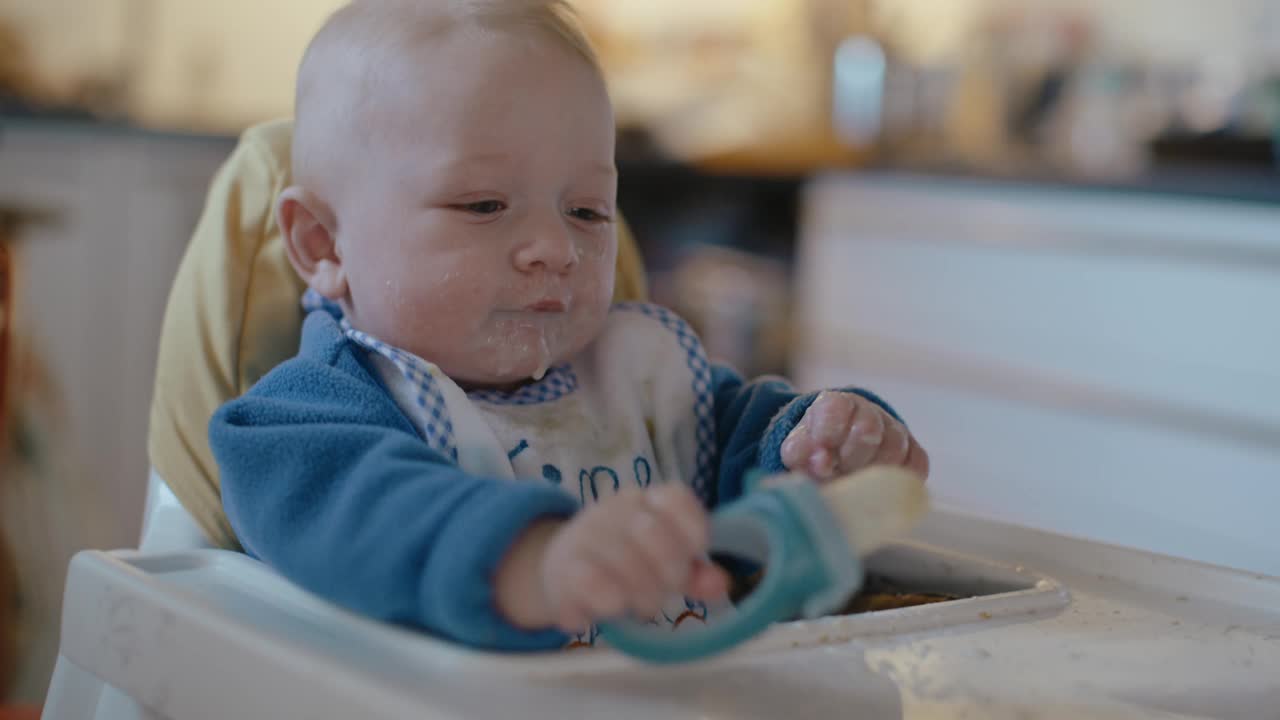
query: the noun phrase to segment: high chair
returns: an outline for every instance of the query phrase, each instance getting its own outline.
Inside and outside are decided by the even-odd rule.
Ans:
[[[204,433],[211,412],[293,352],[299,329],[301,284],[288,266],[270,211],[271,201],[287,181],[288,123],[275,123],[250,130],[212,185],[207,207],[175,283],[165,318],[149,445],[153,466],[139,551],[85,551],[71,562],[64,602],[61,652],[44,711],[46,720],[114,719],[309,718],[806,718],[1036,717],[1105,718],[1273,717],[1280,706],[1280,580],[983,520],[936,506],[914,537],[866,559],[867,572],[901,590],[955,598],[931,604],[778,624],[761,637],[713,660],[665,669],[643,666],[605,648],[528,656],[477,652],[348,613],[293,586],[240,552],[219,503],[217,477]],[[625,233],[620,240],[619,295],[640,298],[644,286],[638,256]]]
[[[289,154],[293,123],[284,119],[248,129],[211,185],[205,208],[175,280],[164,319],[148,446],[153,465],[148,480],[139,552],[164,552],[239,548],[220,503],[216,470],[207,441],[206,426],[215,408],[245,391],[267,371],[293,354],[299,339],[302,315],[299,303],[304,285],[290,267],[274,216],[274,198],[290,183]],[[643,265],[628,227],[620,222],[615,301],[646,300],[647,294]],[[55,680],[67,675],[60,667]]]

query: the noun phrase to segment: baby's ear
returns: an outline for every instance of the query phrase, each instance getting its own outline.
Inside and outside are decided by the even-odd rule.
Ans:
[[[336,240],[336,218],[326,203],[314,194],[298,186],[290,186],[283,191],[277,200],[276,214],[290,262],[309,287],[328,299],[338,301],[345,299],[348,291],[347,282]]]

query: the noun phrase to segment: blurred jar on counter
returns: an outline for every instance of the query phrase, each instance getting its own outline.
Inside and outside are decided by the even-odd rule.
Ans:
[[[791,293],[788,268],[780,261],[729,248],[705,245],[690,249],[670,273],[655,279],[655,299],[670,307],[687,320],[698,333],[711,360],[726,363],[748,376],[785,373],[790,339],[789,309]]]

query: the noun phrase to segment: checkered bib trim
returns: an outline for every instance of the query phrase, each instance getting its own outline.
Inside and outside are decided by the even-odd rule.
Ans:
[[[638,312],[655,319],[676,336],[680,346],[685,352],[687,365],[693,376],[692,383],[695,398],[694,407],[696,422],[696,464],[693,488],[700,498],[708,498],[713,487],[716,453],[714,404],[711,367],[701,343],[692,329],[685,321],[669,310],[652,304],[628,302],[615,304],[613,310]]]
[[[491,404],[524,406],[533,405],[554,401],[573,393],[578,388],[578,379],[569,364],[562,364],[549,369],[542,379],[531,384],[525,385],[511,392],[492,390],[481,390],[467,393],[469,400]]]
[[[362,347],[387,359],[397,368],[414,389],[414,400],[418,407],[423,410],[424,418],[423,436],[428,446],[442,453],[456,463],[458,459],[458,450],[453,426],[444,397],[434,376],[437,369],[414,355],[384,343],[369,335],[353,328],[344,318],[341,323],[345,336]]]

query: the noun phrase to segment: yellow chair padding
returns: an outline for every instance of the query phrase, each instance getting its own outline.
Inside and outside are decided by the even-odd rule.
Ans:
[[[267,371],[297,353],[303,316],[299,303],[305,286],[290,265],[274,215],[274,200],[290,181],[289,164],[292,123],[286,119],[249,128],[213,180],[203,212],[179,268],[169,298],[162,328],[147,447],[152,465],[216,547],[239,548],[222,507],[218,471],[208,444],[208,421],[219,406],[249,389]],[[645,300],[647,295],[643,266],[633,238],[621,223],[615,300]]]

